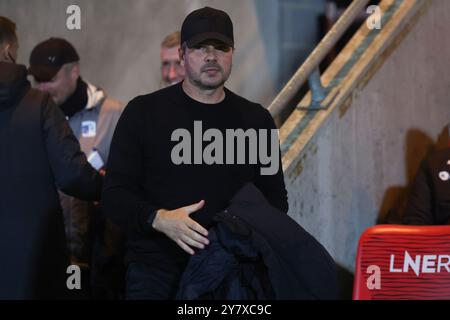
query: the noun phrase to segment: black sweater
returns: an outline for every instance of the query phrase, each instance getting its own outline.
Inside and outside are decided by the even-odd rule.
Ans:
[[[180,258],[185,261],[187,254],[165,235],[154,230],[148,222],[150,214],[160,208],[172,210],[205,200],[205,207],[190,216],[205,227],[209,227],[215,213],[224,209],[237,191],[248,182],[253,182],[263,193],[271,204],[284,212],[288,210],[287,196],[283,176],[280,155],[278,146],[279,169],[275,175],[260,175],[261,164],[183,164],[177,165],[172,162],[171,154],[178,141],[171,141],[172,133],[177,129],[187,129],[190,133],[194,144],[194,121],[201,121],[203,132],[210,128],[219,129],[223,134],[225,146],[225,129],[276,129],[275,124],[269,112],[260,105],[250,102],[226,89],[225,99],[217,104],[203,104],[192,99],[182,90],[182,85],[178,84],[134,99],[127,105],[118,123],[111,145],[103,198],[103,204],[108,215],[127,232],[128,240],[127,261],[148,262],[156,259],[161,262]],[[203,142],[204,148],[211,142]]]

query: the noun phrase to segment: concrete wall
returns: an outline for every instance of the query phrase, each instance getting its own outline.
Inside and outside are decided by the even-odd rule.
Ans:
[[[350,271],[354,270],[358,239],[366,228],[377,223],[380,216],[384,216],[388,208],[396,208],[406,187],[414,175],[420,161],[437,140],[439,135],[450,121],[450,75],[449,71],[450,43],[447,38],[450,31],[450,0],[434,0],[432,6],[377,72],[345,113],[337,107],[312,139],[303,159],[301,173],[288,182],[290,201],[290,215],[320,240],[341,266]]]
[[[159,50],[160,41],[169,33],[179,29],[184,18],[190,11],[207,5],[227,11],[233,20],[235,29],[236,53],[234,59],[234,69],[227,85],[231,90],[263,105],[268,106],[279,90],[299,66],[308,52],[313,49],[317,41],[317,16],[324,12],[324,0],[229,0],[225,1],[213,0],[135,0],[129,1],[112,0],[0,0],[0,15],[9,17],[17,23],[20,42],[19,62],[27,65],[30,52],[37,43],[52,36],[64,37],[74,44],[81,56],[82,74],[86,79],[105,88],[112,95],[125,103],[137,95],[160,89]],[[77,4],[81,9],[82,24],[80,30],[67,30],[66,21],[69,16],[65,11],[70,4]]]
[[[184,18],[190,11],[206,5],[228,11],[234,23],[237,52],[234,61],[234,70],[227,86],[250,99],[268,105],[276,92],[278,49],[277,51],[278,35],[276,27],[278,23],[278,5],[276,1],[267,0],[231,1],[207,0],[135,0],[131,1],[113,0],[0,0],[0,14],[9,17],[17,23],[20,40],[19,62],[27,65],[30,52],[37,43],[52,36],[64,37],[73,43],[81,57],[82,75],[88,80],[105,88],[111,95],[125,102],[137,95],[156,90],[160,87],[159,52],[159,44],[167,34],[179,29]],[[66,30],[66,8],[71,4],[77,4],[81,9],[82,24],[80,30]]]
[[[280,27],[279,39],[280,45],[280,54],[282,58],[279,63],[279,83],[284,85],[292,76],[298,68],[314,49],[316,45],[320,40],[320,29],[319,16],[325,13],[326,0],[280,0]],[[281,90],[282,86],[277,89]]]

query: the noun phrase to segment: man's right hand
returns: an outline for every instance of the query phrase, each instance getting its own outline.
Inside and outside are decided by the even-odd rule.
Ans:
[[[202,200],[200,202],[174,210],[169,211],[164,209],[158,210],[151,226],[156,230],[163,233],[178,244],[183,250],[192,255],[196,252],[191,247],[202,249],[209,244],[209,240],[207,239],[208,231],[195,221],[189,217],[189,215],[201,209],[204,205],[206,201]]]

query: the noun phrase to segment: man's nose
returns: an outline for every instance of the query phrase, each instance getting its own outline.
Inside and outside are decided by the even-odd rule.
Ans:
[[[206,62],[217,61],[216,49],[213,47],[211,46],[206,49],[206,53],[205,60]]]

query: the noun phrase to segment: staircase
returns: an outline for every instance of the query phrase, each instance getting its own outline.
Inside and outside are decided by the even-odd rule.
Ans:
[[[297,106],[280,128],[280,135],[284,172],[289,195],[290,210],[289,214],[319,240],[329,251],[340,266],[349,273],[353,274],[358,240],[363,231],[384,217],[386,209],[396,206],[402,189],[404,193],[422,158],[450,120],[450,41],[446,41],[450,32],[450,0],[382,0],[379,5],[381,12],[381,29],[371,29],[365,23],[320,78],[327,92],[320,104],[324,109],[319,110],[303,109],[311,105],[311,91],[300,101],[295,102]]]

